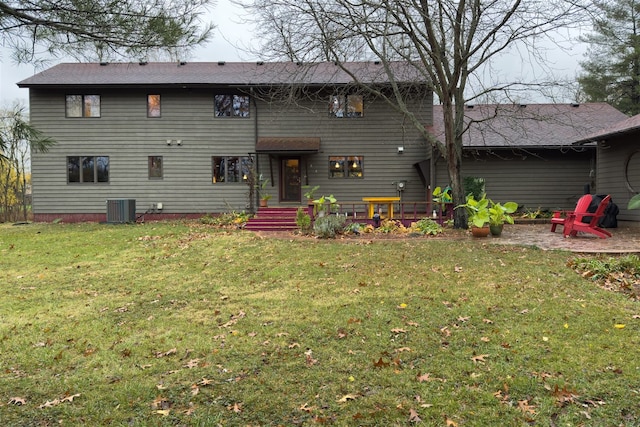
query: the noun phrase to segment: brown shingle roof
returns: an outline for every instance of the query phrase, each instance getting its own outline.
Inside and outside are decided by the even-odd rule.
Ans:
[[[580,140],[576,141],[577,144],[581,144],[595,142],[599,140],[609,139],[613,137],[628,134],[634,132],[638,132],[640,129],[640,114],[631,117],[591,134]]]
[[[39,73],[18,83],[20,87],[46,86],[119,85],[275,85],[296,84],[313,85],[336,84],[348,84],[353,82],[353,78],[332,62],[309,64],[286,62],[265,63],[261,62],[218,62],[166,63],[62,63]],[[389,81],[382,64],[375,62],[353,62],[343,64],[362,81],[368,83],[383,83]],[[407,63],[396,62],[390,63],[398,80],[408,82],[419,81],[417,72]]]
[[[584,104],[530,104],[526,105],[508,104],[492,104],[465,106],[465,123],[471,127],[463,136],[463,146],[470,148],[489,148],[522,147],[535,148],[569,146],[583,137],[620,121],[626,117],[623,113],[605,103],[588,103]],[[430,132],[444,142],[444,130],[441,105],[435,105],[434,110],[434,125]]]

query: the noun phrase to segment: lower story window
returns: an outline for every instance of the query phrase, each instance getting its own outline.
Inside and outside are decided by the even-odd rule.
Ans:
[[[156,179],[163,178],[163,156],[148,156],[148,175],[149,179]]]
[[[109,182],[109,156],[69,156],[67,159],[67,177],[69,183],[105,183]]]
[[[329,156],[329,178],[363,178],[363,156]]]
[[[215,183],[244,182],[250,172],[250,157],[218,156],[214,156],[212,159],[212,182]]]

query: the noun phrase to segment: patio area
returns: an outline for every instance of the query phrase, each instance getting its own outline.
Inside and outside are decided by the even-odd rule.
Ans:
[[[561,227],[554,233],[550,232],[550,224],[517,224],[505,226],[501,238],[488,238],[488,243],[503,244],[513,244],[534,246],[544,250],[564,250],[581,253],[593,253],[616,254],[640,253],[640,226],[619,223],[619,227],[608,229],[612,234],[612,238],[602,239],[580,232],[577,237],[564,238]]]

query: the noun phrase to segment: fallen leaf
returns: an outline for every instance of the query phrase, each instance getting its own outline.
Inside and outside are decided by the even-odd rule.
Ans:
[[[155,355],[156,358],[160,358],[175,354],[177,353],[177,349],[175,348],[173,348],[165,352],[156,352]]]
[[[200,360],[201,359],[192,359],[186,364],[182,366],[189,369],[192,369],[198,367]]]
[[[14,405],[21,406],[26,404],[26,399],[21,397],[12,397],[11,399],[10,397],[9,403]]]
[[[535,406],[529,404],[528,400],[522,400],[518,401],[518,409],[524,413],[526,414],[528,413],[534,415],[536,414],[535,407]]]
[[[417,380],[420,382],[439,381],[444,382],[447,381],[441,378],[431,377],[429,373],[426,373],[418,376],[417,375]]]
[[[481,354],[483,355],[478,355],[471,357],[472,361],[476,363],[485,362],[486,357],[489,357],[489,354]]]
[[[412,408],[410,409],[409,422],[413,422],[417,423],[422,421],[417,412],[415,409]]]
[[[470,318],[470,316],[462,317],[464,316],[459,316],[457,320],[461,322],[465,322],[469,320]]]
[[[209,379],[203,377],[201,381],[198,384],[202,386],[207,386],[213,384],[213,381]]]
[[[166,417],[167,416],[170,414],[170,409],[166,409],[168,410],[157,410],[156,413],[158,414]]]
[[[375,360],[373,364],[375,368],[382,368],[390,366],[390,363],[384,362],[382,358],[382,356],[376,363]]]
[[[341,403],[345,403],[349,401],[355,400],[358,397],[360,397],[356,394],[349,394],[345,395],[336,402]]]
[[[552,393],[555,398],[557,403],[561,406],[563,406],[568,403],[573,403],[575,400],[579,396],[575,390],[568,390],[566,384],[561,390],[556,383],[553,393]]]
[[[161,396],[160,396],[153,400],[153,401],[151,405],[153,410],[154,409],[159,409],[163,410],[170,409],[172,405],[171,402],[167,399]]]
[[[61,398],[61,402],[73,402],[74,398],[78,397],[82,394],[76,394],[67,396],[62,399]]]
[[[191,387],[191,392],[192,396],[195,396],[199,394],[199,387],[195,384],[194,383]]]
[[[407,331],[403,329],[399,328],[393,328],[395,329],[391,329],[391,332],[398,334],[402,333],[406,333]]]
[[[399,348],[395,350],[394,351],[394,352],[399,353],[405,352],[409,352],[412,350],[408,347],[401,347],[403,348]]]
[[[446,427],[458,427],[458,424],[452,420],[445,416]]]
[[[315,407],[311,406],[311,407],[306,403],[305,403],[298,409],[305,412],[310,413],[314,410],[315,410]]]
[[[235,413],[241,413],[242,411],[242,403],[237,403],[237,402],[232,405],[230,405],[226,408]]]
[[[614,328],[618,329],[622,329],[625,328],[626,325],[624,324],[616,324],[615,323]]]

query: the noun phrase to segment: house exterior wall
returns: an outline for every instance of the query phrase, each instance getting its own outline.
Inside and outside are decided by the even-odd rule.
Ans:
[[[613,202],[617,205],[620,211],[617,217],[618,220],[635,221],[640,221],[640,210],[628,210],[627,206],[631,197],[640,191],[640,147],[637,142],[637,134],[598,143],[598,157],[597,178],[599,194],[610,194]]]
[[[590,173],[595,164],[595,152],[591,150],[580,152],[571,151],[564,153],[557,150],[537,150],[525,156],[515,155],[512,150],[504,150],[488,154],[481,152],[473,156],[467,151],[462,163],[462,175],[484,178],[487,196],[494,201],[500,202],[515,201],[522,209],[534,211],[538,209],[544,210],[573,209],[578,199],[584,192],[585,183],[591,185]],[[439,158],[436,168],[436,186],[446,186],[449,181],[445,162]]]
[[[106,199],[136,199],[137,214],[145,212],[154,203],[163,203],[162,215],[194,216],[248,208],[248,189],[245,183],[212,183],[212,156],[244,156],[255,152],[256,137],[276,136],[321,137],[319,153],[302,156],[303,175],[308,165],[308,177],[303,177],[303,184],[320,185],[319,194],[333,194],[340,200],[359,200],[363,197],[396,195],[395,180],[407,180],[407,187],[402,199],[425,201],[425,191],[413,164],[426,158],[426,145],[418,132],[382,102],[365,99],[363,118],[330,119],[328,113],[328,99],[306,100],[296,107],[257,101],[251,104],[250,118],[214,118],[214,94],[226,94],[234,92],[211,87],[196,89],[131,87],[127,88],[85,88],[81,90],[31,87],[30,92],[31,124],[58,142],[46,153],[32,153],[33,210],[35,219],[44,221],[60,218],[71,220],[103,220],[106,215]],[[67,183],[67,156],[109,156],[109,183]],[[101,94],[101,118],[65,118],[65,97],[69,94]],[[328,171],[329,155],[364,156],[364,177],[360,179],[330,179]],[[277,155],[270,156],[262,154],[258,156],[260,172],[267,177],[273,176],[276,187],[268,188],[273,196],[269,205],[278,204],[279,167]],[[148,156],[163,156],[163,179],[149,179],[148,174]],[[161,118],[147,118],[147,94],[161,94]],[[427,124],[431,123],[432,96],[416,101],[416,108]],[[396,152],[399,145],[404,147],[403,155]]]

